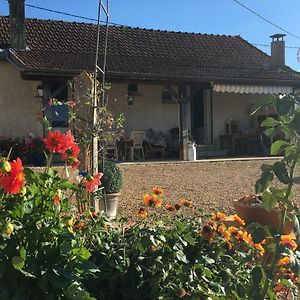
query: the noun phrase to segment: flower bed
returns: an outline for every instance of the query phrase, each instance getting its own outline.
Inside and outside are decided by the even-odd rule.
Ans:
[[[113,223],[86,205],[92,193],[97,192],[103,174],[84,174],[72,183],[58,175],[51,167],[51,158],[54,153],[60,154],[63,161],[77,169],[79,164],[78,158],[79,148],[70,131],[65,134],[56,131],[49,133],[43,145],[48,154],[48,162],[44,172],[39,173],[23,168],[21,159],[10,161],[6,156],[0,159],[0,299],[169,299],[276,299],[281,296],[286,299],[299,296],[300,255],[297,251],[300,233],[297,209],[290,200],[295,165],[300,155],[300,138],[297,144],[277,140],[272,149],[273,154],[285,151],[284,160],[271,165],[262,165],[262,176],[257,181],[256,192],[261,193],[264,208],[270,211],[279,203],[281,210],[280,225],[278,229],[253,223],[246,227],[244,222],[238,215],[226,216],[220,212],[195,218],[186,218],[184,211],[194,208],[194,203],[186,198],[164,201],[164,192],[156,186],[141,199],[141,205],[136,212],[137,222],[122,218]],[[282,235],[288,209],[293,212],[294,235]],[[300,114],[300,109],[296,119],[289,120],[285,117],[280,121],[297,130]],[[270,186],[275,175],[286,187],[281,189]],[[70,201],[73,192],[81,195],[75,208]],[[267,119],[265,124],[276,124]]]

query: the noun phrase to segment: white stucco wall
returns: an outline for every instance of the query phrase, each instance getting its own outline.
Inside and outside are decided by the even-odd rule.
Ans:
[[[40,111],[42,103],[40,98],[35,98],[37,86],[41,82],[35,81],[25,81],[21,78],[20,73],[15,67],[6,62],[0,61],[0,70],[1,74],[0,79],[0,137],[21,138],[28,134],[28,132],[32,132],[36,136],[42,137],[43,127],[37,119],[37,115]]]
[[[147,130],[151,128],[154,130],[161,131],[164,133],[168,133],[171,128],[178,127],[178,104],[162,104],[162,92],[164,89],[162,85],[138,84],[138,93],[142,94],[139,96],[135,96],[134,105],[128,105],[127,101],[128,87],[128,83],[112,83],[112,86],[109,92],[109,108],[114,114],[116,116],[123,113],[125,117],[125,124],[124,129],[126,135],[129,135],[132,130]]]
[[[135,96],[134,105],[128,105],[127,100],[128,88],[128,83],[113,83],[109,95],[109,108],[116,116],[123,112],[125,119],[125,134],[129,135],[132,130],[146,130],[150,128],[167,134],[171,128],[178,127],[178,104],[162,104],[162,92],[165,88],[161,85],[145,84],[138,84],[138,92],[141,96]],[[231,119],[237,122],[239,131],[243,133],[253,129],[253,121],[250,116],[250,107],[256,100],[261,98],[264,95],[221,93],[213,92],[213,102],[212,106],[213,110],[213,143],[215,148],[220,148],[220,134],[225,133],[225,122]],[[191,122],[190,115],[190,105],[187,105],[187,124],[189,127]],[[207,134],[210,135],[210,128],[207,128]]]
[[[220,144],[220,134],[225,133],[225,122],[231,119],[237,122],[239,131],[244,133],[253,127],[251,118],[250,114],[250,110],[251,104],[255,103],[256,100],[262,98],[263,95],[248,94],[244,94],[224,93],[213,92],[213,139],[214,145],[219,146]]]

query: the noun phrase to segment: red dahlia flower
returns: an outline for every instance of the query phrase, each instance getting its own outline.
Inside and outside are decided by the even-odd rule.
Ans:
[[[10,163],[11,168],[10,172],[1,175],[0,178],[0,186],[4,191],[8,193],[15,194],[19,193],[22,186],[24,182],[25,176],[23,172],[24,169],[22,165],[22,161],[18,158],[17,159]]]
[[[56,153],[61,153],[61,149],[63,144],[64,144],[64,135],[57,130],[53,132],[48,132],[48,137],[44,139],[43,140],[45,144],[45,148],[51,152]]]
[[[87,192],[91,192],[97,187],[95,186],[101,185],[101,184],[100,180],[103,175],[103,173],[99,173],[88,177],[83,180],[83,184],[85,185],[85,188]]]
[[[69,148],[62,154],[62,160],[71,163],[73,168],[77,168],[80,162],[79,163],[78,156],[80,152],[80,149],[77,143],[75,142],[73,142]]]
[[[56,130],[56,131],[48,133],[48,137],[43,140],[45,144],[45,148],[49,150],[50,152],[62,154],[61,155],[62,160],[71,163],[73,168],[77,168],[79,164],[78,156],[80,152],[79,146],[78,145],[75,141],[73,136],[70,130],[65,134],[60,132]]]
[[[75,144],[78,145],[75,142],[75,140],[70,130],[65,134],[62,134],[63,138],[63,143],[61,143],[59,153],[63,154],[64,153],[69,149]]]

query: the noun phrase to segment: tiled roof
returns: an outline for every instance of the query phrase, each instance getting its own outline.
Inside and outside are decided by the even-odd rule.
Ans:
[[[283,80],[300,80],[300,75],[287,67],[282,70],[274,70],[271,66],[271,58],[266,54],[253,46],[239,36],[225,36],[176,32],[112,26],[109,31],[107,70],[109,76],[164,79],[192,79],[196,80],[215,79],[230,79]],[[26,19],[27,45],[29,50],[23,51],[13,51],[12,59],[26,70],[37,71],[67,72],[76,73],[82,70],[92,70],[93,66],[97,28],[94,24],[76,23],[48,20]],[[8,17],[0,17],[0,48],[9,48],[9,22]],[[100,48],[100,62],[103,55],[103,43]],[[102,37],[105,31],[102,27]]]

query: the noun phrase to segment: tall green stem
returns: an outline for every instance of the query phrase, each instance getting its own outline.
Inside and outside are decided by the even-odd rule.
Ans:
[[[51,166],[53,157],[53,153],[51,152],[47,159],[47,165],[46,166],[45,173],[49,173],[48,172]]]
[[[287,213],[287,207],[289,203],[289,198],[292,190],[294,173],[297,162],[297,158],[299,157],[300,153],[300,148],[299,141],[297,138],[297,151],[296,151],[294,159],[290,167],[289,174],[289,181],[284,199],[283,200],[284,207],[281,211],[281,219],[279,233],[275,238],[275,249],[270,268],[271,272],[272,270],[273,279],[268,282],[264,288],[261,296],[263,300],[264,299],[265,299],[266,294],[274,280],[276,272],[277,272],[277,265],[280,254],[280,250],[279,252],[280,247],[281,235],[283,234],[283,230],[285,225]]]

